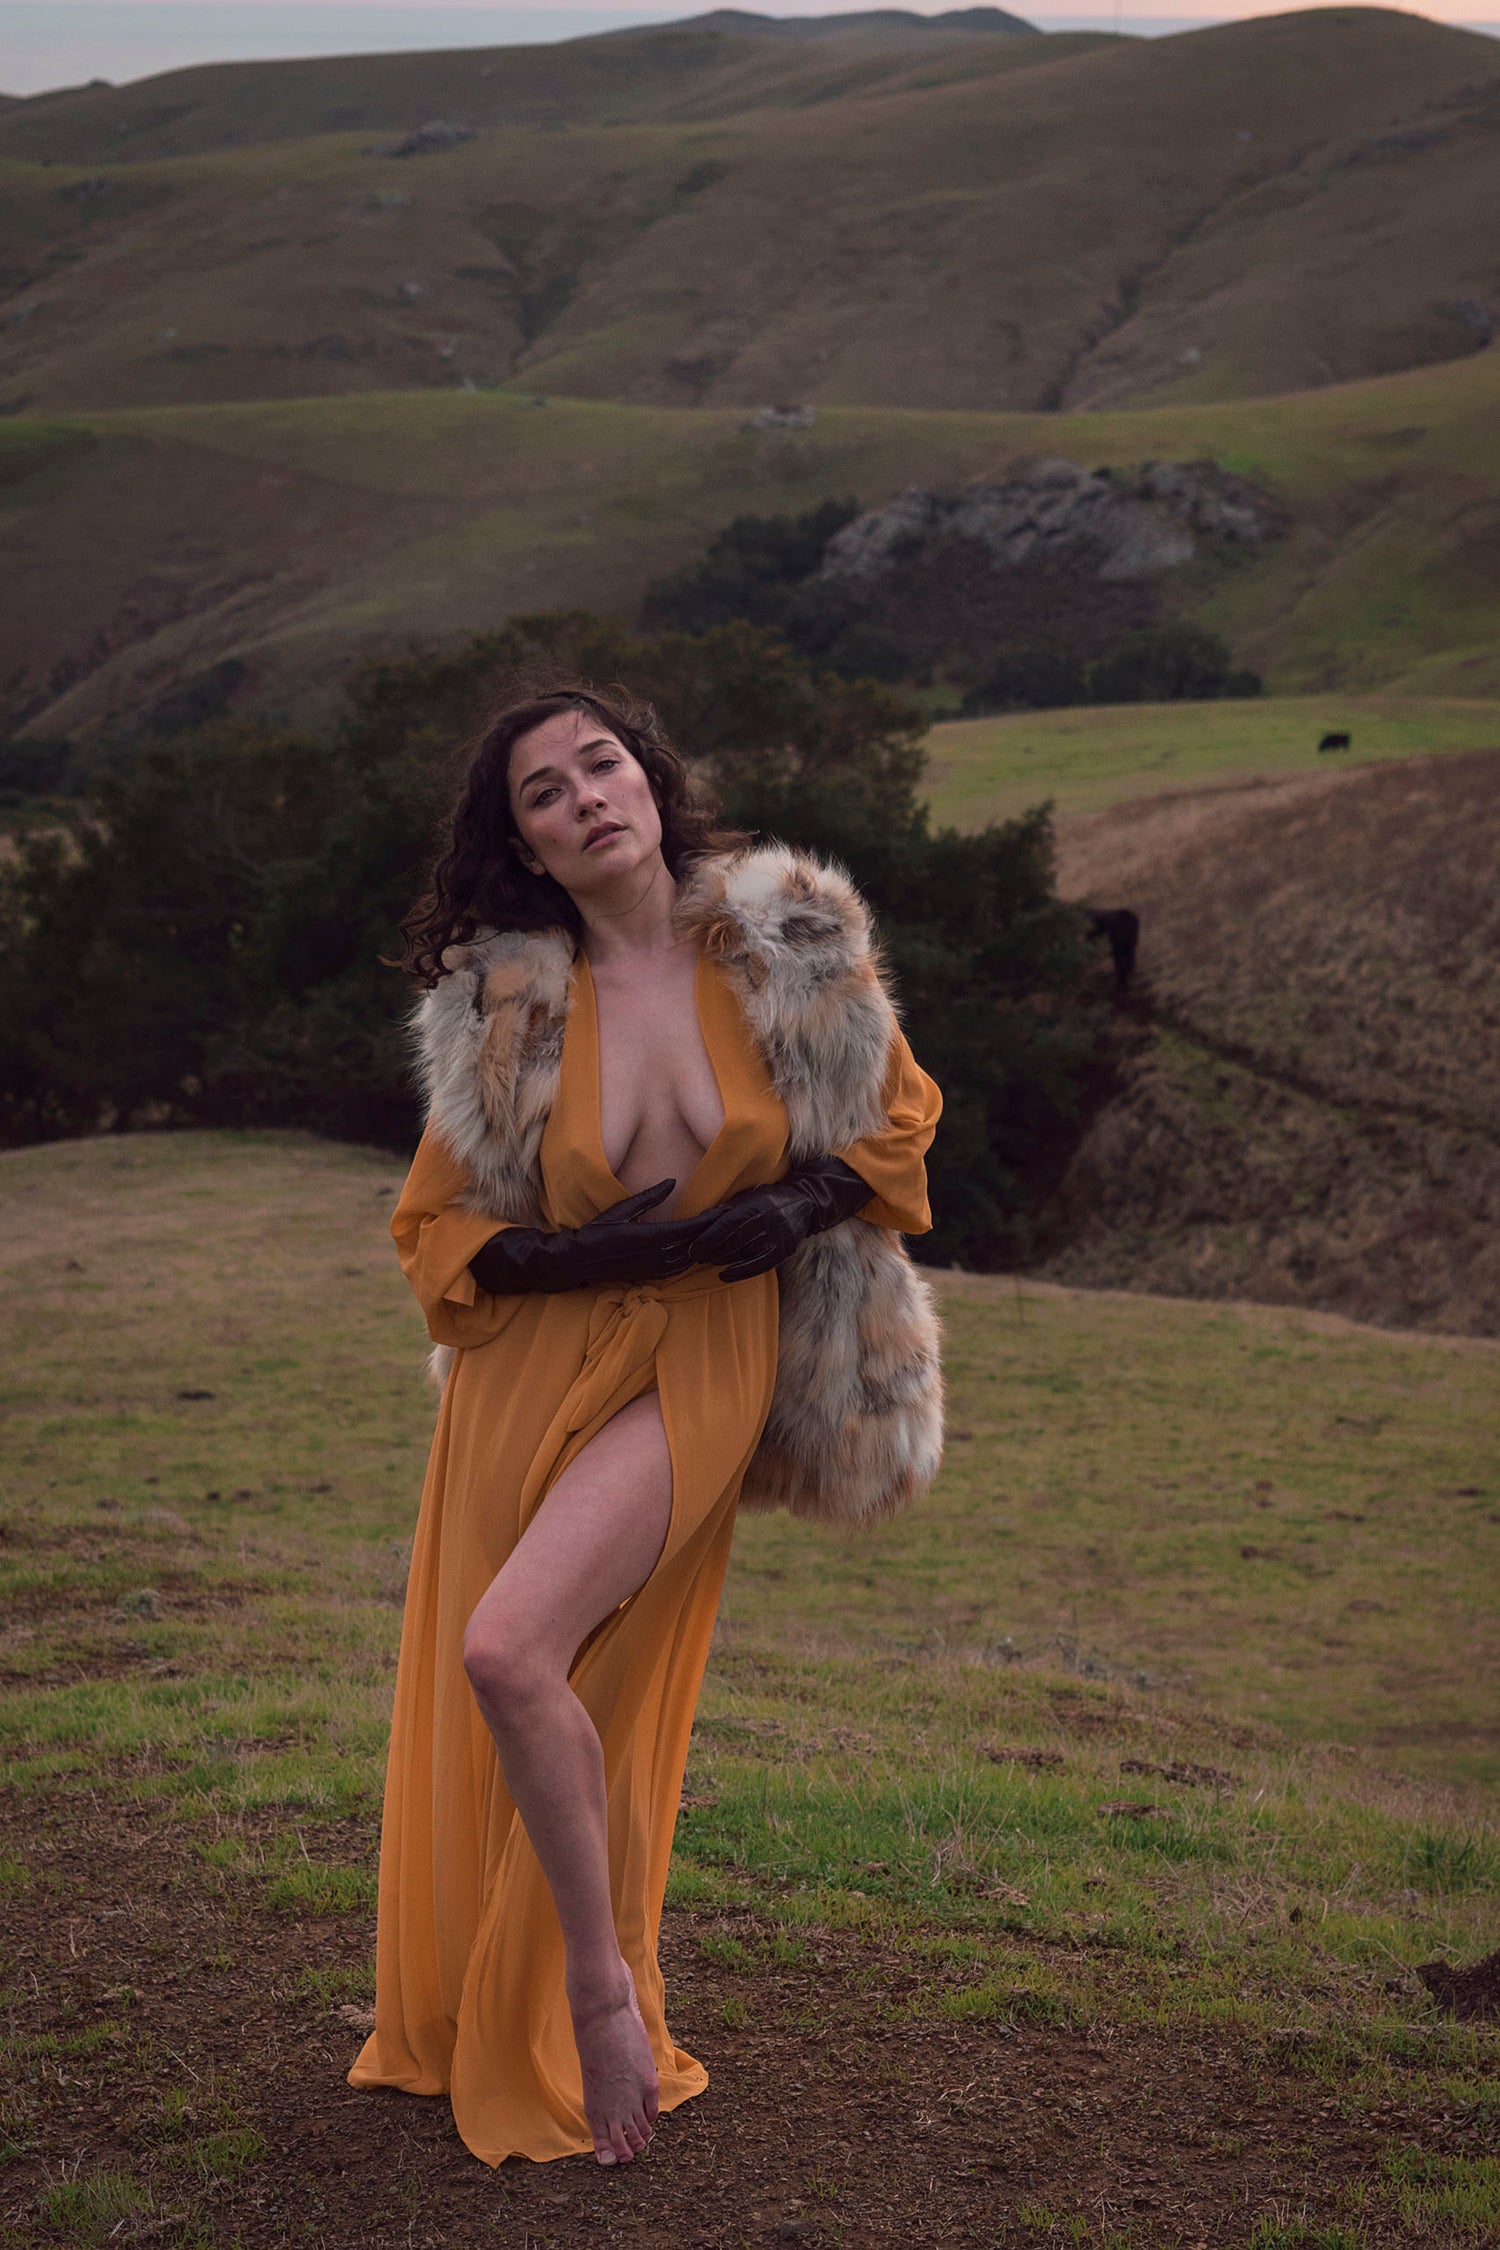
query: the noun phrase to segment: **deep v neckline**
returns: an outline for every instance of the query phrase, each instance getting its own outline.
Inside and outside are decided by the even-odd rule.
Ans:
[[[602,1079],[597,992],[587,955],[580,949],[576,958],[582,984],[587,994],[589,1088],[587,1110],[591,1149],[601,1173],[622,1199],[631,1193],[613,1172],[604,1149],[602,1127]],[[685,1210],[730,1124],[730,1106],[723,1078],[704,1021],[702,980],[709,971],[706,957],[700,950],[694,964],[694,1010],[697,1027],[719,1097],[722,1120],[676,1197],[676,1216],[695,1215]]]

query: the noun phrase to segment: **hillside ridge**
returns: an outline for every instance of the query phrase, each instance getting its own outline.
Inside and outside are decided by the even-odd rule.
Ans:
[[[1500,1336],[1500,1264],[1492,1216],[1500,1204],[1500,977],[1500,923],[1492,877],[1500,851],[1500,747],[1266,780],[1258,789],[1185,791],[1062,820],[1059,830],[1060,887],[1067,896],[1134,908],[1142,922],[1137,986],[1118,1017],[1116,1081],[1063,1178],[1041,1271],[1058,1280],[1310,1306],[1397,1327]]]
[[[10,413],[495,386],[671,406],[852,405],[1044,412],[1277,395],[1480,353],[1500,318],[1485,236],[1468,221],[1500,197],[1500,76],[1492,41],[1391,11],[1314,10],[1151,41],[985,35],[917,56],[866,42],[654,33],[473,56],[356,58],[336,64],[231,65],[0,116],[0,156],[9,154],[0,404]]]
[[[996,34],[1006,36],[1037,35],[1044,27],[998,8],[983,5],[924,14],[901,8],[858,10],[829,15],[770,16],[746,10],[725,7],[658,26],[660,30],[713,32],[801,41],[850,36],[910,39],[925,46],[935,39]],[[628,37],[630,28],[597,36]]]
[[[1002,11],[979,9],[928,19],[897,10],[815,19],[758,17],[731,10],[533,44],[404,50],[186,65],[117,86],[103,80],[0,101],[0,157],[54,164],[129,164],[328,134],[415,126],[449,110],[473,130],[595,123],[670,114],[706,98],[746,107],[761,99],[813,100],[828,81],[830,53],[854,76],[833,95],[891,76],[899,80],[920,59],[973,48],[978,69],[985,50],[1041,41],[1063,53],[1079,44],[1079,34],[1049,34]]]

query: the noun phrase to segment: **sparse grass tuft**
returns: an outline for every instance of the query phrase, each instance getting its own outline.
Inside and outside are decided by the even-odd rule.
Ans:
[[[305,1968],[299,1971],[292,1988],[296,1997],[324,2006],[372,1998],[375,1990],[375,1965],[371,1960],[352,1966],[337,1966],[319,1969]]]
[[[1366,2250],[1364,2238],[1339,2226],[1325,2227],[1309,2226],[1298,2220],[1285,2221],[1273,2215],[1263,2214],[1256,2221],[1249,2238],[1250,2250]]]
[[[1493,2243],[1500,2235],[1500,2158],[1490,2156],[1448,2155],[1403,2148],[1388,2151],[1383,2165],[1384,2181],[1405,2226],[1443,2241]]]
[[[151,2210],[150,2192],[130,2174],[108,2170],[60,2182],[42,2192],[37,2215],[45,2231],[84,2250],[84,2246],[99,2243],[118,2231],[122,2223]]]
[[[181,2153],[182,2164],[207,2182],[233,2181],[267,2155],[267,2142],[259,2130],[246,2124],[216,2132],[186,2144]]]
[[[1451,1894],[1474,1890],[1494,1891],[1500,1884],[1500,1850],[1492,1837],[1455,1829],[1439,1830],[1424,1826],[1410,1841],[1402,1870],[1410,1883],[1429,1893]]]
[[[375,1875],[369,1868],[321,1865],[309,1862],[289,1865],[267,1883],[264,1902],[271,1911],[289,1916],[339,1914],[366,1909],[374,1903],[376,1888]]]

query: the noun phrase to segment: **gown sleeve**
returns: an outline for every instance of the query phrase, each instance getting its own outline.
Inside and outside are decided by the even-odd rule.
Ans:
[[[862,1176],[873,1191],[872,1201],[855,1214],[866,1221],[907,1233],[925,1233],[931,1226],[924,1160],[943,1107],[939,1089],[917,1063],[903,1034],[898,1030],[891,1046],[884,1088],[885,1126],[849,1146],[832,1152]]]
[[[507,1326],[523,1296],[494,1296],[480,1289],[469,1269],[470,1258],[507,1223],[471,1212],[463,1201],[470,1177],[430,1124],[424,1132],[391,1220],[391,1230],[401,1266],[423,1310],[430,1335],[437,1343],[460,1347],[486,1343]]]

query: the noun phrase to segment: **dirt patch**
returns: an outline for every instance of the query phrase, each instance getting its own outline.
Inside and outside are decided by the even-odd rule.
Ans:
[[[1419,1965],[1414,1972],[1436,2002],[1462,2019],[1500,2019],[1500,1949],[1470,1967],[1459,1969],[1439,1960]]]
[[[212,2210],[213,2236],[248,2246],[558,2245],[613,2240],[706,2250],[791,2241],[853,2249],[999,2243],[1022,2213],[1029,2240],[1080,2219],[1141,2245],[1245,2244],[1260,2213],[1292,2205],[1313,2225],[1334,2221],[1346,2183],[1374,2176],[1391,2134],[1418,2130],[1419,2084],[1410,2110],[1342,2116],[1322,2078],[1282,2074],[1228,2036],[950,2020],[955,1998],[910,1960],[848,1935],[805,1934],[795,1961],[771,1961],[768,1918],[669,1913],[662,1938],[675,2032],[711,2069],[710,2092],[664,2122],[647,2161],[607,2176],[586,2160],[488,2171],[461,2147],[445,2102],[347,2088],[374,1933],[367,1911],[298,1920],[264,1910],[259,1876],[206,1865],[202,1850],[157,1811],[76,1794],[42,1801],[12,1794],[0,1803],[0,1845],[28,1870],[9,1893],[14,2159],[0,2176],[0,2214],[28,2242],[62,2241],[44,2200],[59,2179],[129,2174],[151,2199],[97,2239],[179,2241]],[[376,1838],[367,1822],[304,1828],[303,1846],[326,1862],[371,1865]],[[1363,2239],[1372,2246],[1411,2240],[1372,2209]],[[223,2154],[239,2133],[255,2152],[237,2165]],[[1459,2131],[1450,2121],[1422,2135],[1428,2149]],[[266,1815],[262,1842],[286,1829]]]

